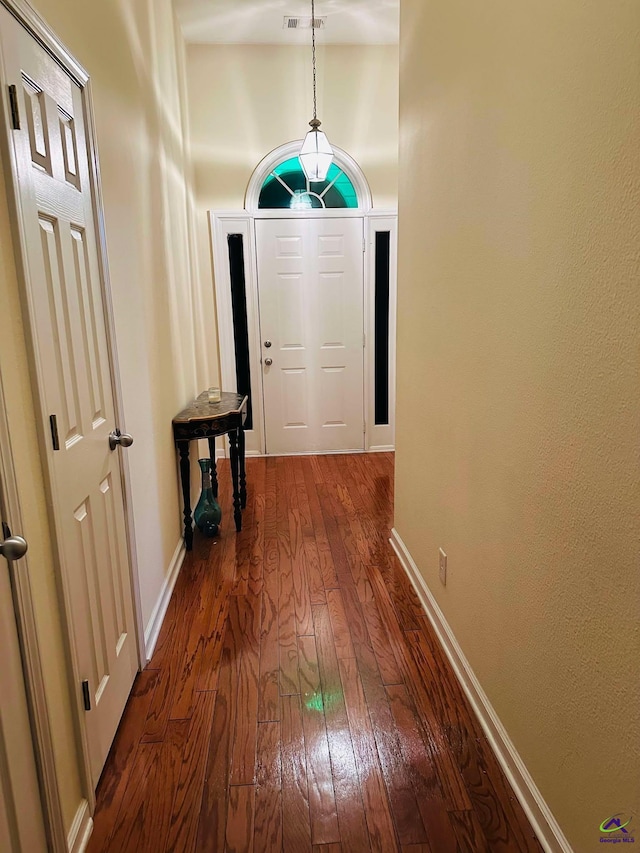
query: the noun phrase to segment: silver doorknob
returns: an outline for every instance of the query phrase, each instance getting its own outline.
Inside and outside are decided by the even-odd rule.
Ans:
[[[269,348],[272,346],[272,342],[269,340],[265,340],[264,342],[264,346],[267,348]]]
[[[266,358],[264,359],[264,363],[267,367],[268,366],[272,365],[273,361],[272,358]]]
[[[119,445],[124,448],[129,447],[133,444],[133,437],[126,433],[122,434],[118,428],[109,435],[109,446],[112,452]]]
[[[0,554],[10,561],[14,561],[20,559],[26,554],[28,547],[26,540],[22,537],[17,535],[13,535],[0,542]]]

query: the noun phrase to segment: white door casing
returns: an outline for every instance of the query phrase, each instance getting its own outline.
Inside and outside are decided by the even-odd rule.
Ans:
[[[365,221],[366,241],[365,272],[365,333],[366,337],[365,358],[365,393],[366,447],[368,451],[392,451],[395,447],[395,378],[396,332],[397,254],[397,214],[371,211]],[[389,237],[389,283],[388,350],[388,407],[389,417],[387,423],[376,423],[375,410],[375,400],[376,370],[374,349],[376,342],[376,315],[375,290],[377,253],[376,246],[376,232],[388,233]]]
[[[15,86],[21,126],[11,132],[20,250],[24,276],[24,299],[29,320],[34,377],[40,412],[40,434],[49,487],[76,694],[76,705],[82,707],[81,680],[88,679],[92,709],[81,718],[80,734],[84,753],[88,753],[90,780],[96,785],[137,670],[137,649],[128,557],[119,453],[109,451],[108,438],[116,423],[95,221],[96,201],[91,181],[88,122],[81,88],[5,9],[0,10],[5,80]],[[49,416],[56,415],[59,450],[53,450]]]
[[[256,237],[262,354],[266,451],[271,454],[360,450],[364,449],[363,366],[363,223],[361,218],[301,218],[256,220]]]

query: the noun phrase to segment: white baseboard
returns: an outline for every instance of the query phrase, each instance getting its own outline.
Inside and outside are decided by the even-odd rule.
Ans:
[[[67,837],[67,848],[70,853],[84,853],[93,829],[93,821],[90,814],[88,801],[83,799],[78,808]]]
[[[298,451],[275,453],[263,453],[256,451],[247,452],[246,456],[266,458],[275,457],[317,456],[326,455],[360,455],[368,453],[385,452],[394,451],[395,447],[391,445],[387,446],[375,446],[370,448],[364,449],[330,450],[322,451],[317,450],[307,451]]]
[[[395,451],[395,445],[378,445],[369,447],[365,450],[360,449],[344,450],[315,451],[301,451],[286,453],[270,454],[255,450],[247,450],[245,454],[246,458],[268,458],[272,456],[298,456],[321,455],[356,454],[368,453],[389,452]],[[222,451],[216,450],[216,461],[225,457]]]
[[[151,659],[176,581],[183,563],[186,552],[182,537],[177,546],[170,563],[168,572],[159,596],[144,633],[145,651],[147,662]]]
[[[574,853],[569,843],[541,794],[466,658],[453,632],[406,546],[395,528],[391,532],[390,542],[412,584],[461,685],[479,721],[498,760],[546,853]]]

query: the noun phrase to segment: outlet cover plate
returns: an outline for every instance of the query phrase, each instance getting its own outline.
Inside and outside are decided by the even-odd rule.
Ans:
[[[446,585],[447,575],[447,556],[441,547],[439,550],[439,574],[440,580],[443,585]]]

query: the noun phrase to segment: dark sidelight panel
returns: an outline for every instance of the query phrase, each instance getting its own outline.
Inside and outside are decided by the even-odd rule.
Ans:
[[[389,303],[390,259],[390,231],[377,231],[375,235],[375,319],[374,326],[375,330],[374,351],[375,424],[389,424]]]
[[[252,413],[248,327],[246,293],[245,264],[243,238],[243,234],[228,234],[228,245],[234,336],[237,388],[238,393],[248,395],[248,408],[245,429],[252,430]]]

